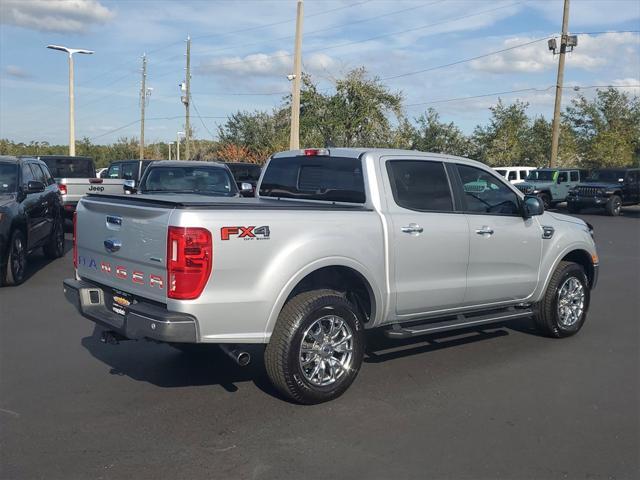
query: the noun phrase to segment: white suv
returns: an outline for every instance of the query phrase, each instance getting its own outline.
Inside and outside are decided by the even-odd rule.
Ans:
[[[505,178],[512,184],[517,184],[523,182],[531,171],[536,169],[536,167],[526,166],[514,166],[512,167],[504,167],[494,168],[495,172],[496,171]]]

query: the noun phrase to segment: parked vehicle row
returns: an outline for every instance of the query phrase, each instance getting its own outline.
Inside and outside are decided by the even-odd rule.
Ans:
[[[524,182],[531,171],[536,170],[536,167],[524,166],[515,166],[511,167],[498,167],[493,169],[505,178],[512,184],[516,184]]]
[[[63,202],[61,193],[46,163],[36,158],[21,158],[0,156],[0,285],[16,285],[22,283],[25,277],[28,254],[39,248],[43,248],[44,254],[50,258],[60,258],[64,253]]]
[[[258,185],[258,198],[221,197],[208,199],[192,192],[148,195],[88,195],[79,202],[75,224],[74,262],[77,275],[64,281],[64,295],[82,315],[104,328],[103,340],[112,343],[128,339],[148,339],[168,343],[185,351],[203,344],[218,345],[240,365],[250,361],[251,345],[263,345],[265,365],[271,381],[285,396],[301,403],[317,403],[335,398],[344,392],[358,375],[365,348],[364,330],[379,328],[390,338],[400,339],[531,316],[544,334],[558,338],[573,335],[583,326],[598,273],[598,258],[590,226],[580,219],[546,211],[537,195],[525,195],[488,167],[468,159],[413,151],[338,149],[295,150],[274,155],[267,164]]]

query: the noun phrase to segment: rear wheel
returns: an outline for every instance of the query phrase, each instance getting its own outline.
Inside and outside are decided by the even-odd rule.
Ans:
[[[43,251],[45,255],[49,258],[54,259],[62,257],[64,254],[64,229],[63,222],[62,218],[57,218],[54,223],[53,228],[49,242],[43,247]]]
[[[621,211],[622,203],[621,198],[617,195],[611,196],[606,205],[605,208],[606,213],[610,216],[618,216]]]
[[[265,364],[267,372],[274,386],[290,399],[303,404],[316,404],[337,398],[351,385],[358,373],[361,365],[364,349],[363,326],[356,308],[339,292],[324,289],[301,293],[287,302],[280,314],[269,343],[265,351]]]
[[[7,261],[7,263],[3,277],[4,284],[9,285],[20,285],[24,280],[26,270],[27,258],[27,248],[24,234],[19,230],[15,230],[11,236]]]
[[[538,304],[535,319],[538,328],[544,335],[555,338],[562,338],[576,334],[582,327],[585,321],[590,299],[590,293],[588,281],[583,268],[578,264],[571,262],[561,261],[551,278],[544,297]]]

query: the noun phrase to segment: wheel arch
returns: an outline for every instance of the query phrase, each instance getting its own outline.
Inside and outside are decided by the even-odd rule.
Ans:
[[[274,327],[281,310],[289,299],[298,294],[306,291],[324,288],[328,288],[344,292],[349,299],[357,305],[364,317],[363,323],[372,325],[377,323],[377,318],[383,310],[382,299],[382,293],[373,280],[373,276],[365,266],[351,259],[340,257],[334,257],[315,261],[299,270],[287,283],[281,290],[270,313],[265,330],[265,338],[269,337]]]

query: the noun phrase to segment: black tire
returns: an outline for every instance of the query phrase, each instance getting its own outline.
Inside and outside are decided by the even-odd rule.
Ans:
[[[364,342],[363,325],[357,308],[337,291],[325,289],[301,293],[288,301],[280,313],[269,343],[265,350],[265,365],[268,376],[276,388],[289,399],[302,404],[317,404],[337,398],[346,391],[358,374],[362,361],[364,350]],[[350,364],[346,370],[331,369],[330,380],[336,377],[332,384],[325,385],[316,385],[306,377],[311,373],[302,369],[301,351],[305,333],[320,320],[331,316],[338,317],[351,333]],[[322,355],[328,355],[327,351],[320,349],[311,354],[318,358],[323,378],[327,373],[327,365],[331,365],[332,357],[326,361],[322,360]],[[317,335],[326,337],[321,321]],[[332,329],[335,320],[329,320]],[[336,349],[339,356],[343,353]]]
[[[544,192],[539,194],[539,197],[542,202],[544,206],[544,209],[547,210],[552,207],[552,201],[551,196],[547,193]]]
[[[580,207],[576,205],[571,203],[567,203],[567,206],[568,212],[574,214],[578,214],[581,210],[581,208]]]
[[[57,218],[54,222],[53,228],[48,243],[43,246],[43,251],[46,257],[53,259],[61,258],[64,254],[64,245],[65,241],[64,234],[64,227],[62,218]]]
[[[590,293],[589,284],[583,268],[578,264],[572,262],[562,261],[558,266],[552,276],[543,299],[537,304],[535,318],[536,324],[541,333],[548,337],[557,338],[562,338],[574,335],[581,329],[585,321],[590,301]],[[581,285],[584,295],[582,303],[583,307],[580,315],[578,315],[574,323],[568,324],[562,321],[559,312],[560,289],[572,278],[578,281]]]
[[[622,205],[622,199],[617,195],[612,195],[609,199],[605,206],[605,210],[608,216],[618,216],[620,213]]]
[[[27,261],[27,247],[25,237],[21,230],[15,230],[11,235],[6,265],[2,280],[5,285],[19,285],[24,281]]]

